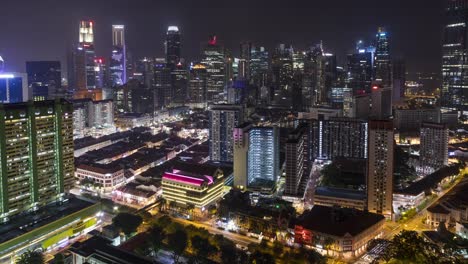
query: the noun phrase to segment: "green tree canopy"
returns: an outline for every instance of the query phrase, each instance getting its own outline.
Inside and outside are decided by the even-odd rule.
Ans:
[[[26,251],[17,259],[16,264],[43,264],[44,262],[44,258],[42,253],[41,252],[33,251]]]
[[[127,235],[129,235],[137,230],[137,228],[141,225],[142,221],[143,221],[141,216],[128,213],[120,213],[112,219],[114,225],[120,229]]]
[[[179,259],[180,257],[184,252],[187,246],[188,242],[188,236],[187,234],[184,230],[180,229],[175,231],[175,232],[168,235],[168,244],[169,248],[173,251],[173,257],[174,263],[179,263]]]

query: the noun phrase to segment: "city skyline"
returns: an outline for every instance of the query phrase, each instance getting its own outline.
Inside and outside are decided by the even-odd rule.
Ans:
[[[314,45],[322,40],[327,51],[337,55],[339,64],[344,64],[346,57],[354,48],[355,42],[361,39],[368,43],[372,40],[377,26],[387,27],[391,40],[390,45],[393,55],[406,58],[408,72],[440,72],[440,37],[442,33],[443,2],[429,3],[418,0],[403,4],[398,1],[378,4],[365,0],[350,4],[343,1],[331,1],[311,4],[304,1],[297,1],[297,5],[284,9],[276,2],[257,1],[251,5],[240,1],[235,7],[221,5],[210,0],[199,3],[169,3],[165,1],[152,2],[143,0],[133,5],[126,0],[119,0],[110,6],[105,3],[93,3],[85,1],[64,4],[54,0],[39,4],[27,3],[31,7],[23,11],[29,19],[0,29],[0,34],[8,37],[0,46],[0,52],[6,63],[6,70],[24,72],[24,60],[60,60],[64,66],[63,74],[67,74],[66,63],[66,53],[77,39],[76,28],[80,20],[90,19],[95,22],[96,55],[107,57],[112,47],[112,24],[125,24],[128,49],[134,58],[146,56],[164,57],[164,43],[167,26],[177,25],[182,35],[182,57],[189,61],[200,59],[202,42],[206,42],[209,35],[216,34],[232,52],[235,56],[239,56],[239,42],[250,41],[271,50],[279,43],[293,44],[293,47],[301,49]],[[21,0],[14,3],[6,2],[5,7],[13,12],[21,8]],[[49,41],[36,42],[31,46],[31,41],[45,35]],[[4,25],[13,18],[7,13],[0,21]],[[54,10],[48,11],[43,9],[50,5],[55,6]],[[45,17],[41,15],[46,11],[54,15]],[[277,17],[283,18],[278,22]],[[220,21],[212,24],[213,20]]]

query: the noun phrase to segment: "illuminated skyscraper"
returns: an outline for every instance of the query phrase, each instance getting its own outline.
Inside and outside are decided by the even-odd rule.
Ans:
[[[362,92],[370,92],[370,89],[373,78],[374,66],[373,64],[374,60],[374,52],[375,48],[371,47],[367,48],[363,47],[363,42],[359,41],[356,49],[356,53],[348,55],[348,75],[347,77],[348,87],[353,89],[353,95]]]
[[[248,138],[249,142],[247,157],[247,188],[255,191],[268,192],[272,191],[275,188],[279,173],[280,166],[279,161],[279,132],[277,127],[255,127],[250,129]]]
[[[125,25],[112,25],[112,42],[113,44],[111,60],[109,66],[111,78],[111,85],[116,86],[121,85],[127,82],[127,58],[126,54],[125,33]]]
[[[79,43],[74,48],[69,59],[69,84],[72,89],[79,90],[93,89],[96,88],[96,79],[94,57],[95,57],[94,44],[94,40],[93,21],[81,21],[79,25]]]
[[[0,221],[5,222],[13,215],[29,211],[33,211],[49,203],[61,200],[66,192],[73,186],[74,160],[73,135],[73,107],[70,102],[58,101],[47,101],[12,104],[3,105],[0,110],[0,155],[1,159],[0,166],[0,192],[1,196],[0,205]]]
[[[381,214],[391,219],[392,214],[393,180],[394,152],[394,134],[392,121],[369,121],[369,149],[367,175],[367,208],[369,212]]]
[[[166,58],[166,62],[171,68],[178,64],[180,62],[181,56],[181,39],[179,30],[177,26],[169,26],[166,35],[165,48]]]
[[[252,44],[249,42],[242,42],[240,45],[240,55],[238,74],[238,79],[247,80],[251,79],[250,78],[251,71],[250,66],[251,56]]]
[[[459,0],[457,1],[446,1],[446,23],[444,29],[442,52],[442,102],[444,106],[453,107],[460,109],[466,110],[468,105],[468,62],[466,58],[468,51],[468,0]]]
[[[229,162],[233,161],[233,129],[243,122],[243,110],[241,106],[237,105],[212,105],[210,108],[210,134],[209,143],[210,158],[212,161]]]
[[[224,101],[225,93],[226,80],[225,63],[225,50],[223,45],[218,41],[216,36],[211,36],[208,42],[205,46],[203,52],[203,59],[201,63],[206,67],[206,99],[208,103],[216,103]]]
[[[420,166],[418,170],[425,175],[430,174],[448,164],[448,151],[449,131],[447,125],[443,124],[431,123],[422,123],[420,131]]]
[[[0,103],[16,103],[25,102],[32,99],[32,93],[31,89],[28,85],[27,79],[27,75],[22,73],[9,73],[5,72],[0,74]]]
[[[390,56],[389,43],[388,33],[383,27],[379,27],[376,36],[376,41],[375,45],[376,49],[375,54],[375,80],[382,82],[383,85],[387,86],[391,86],[391,60]]]
[[[3,72],[4,68],[4,63],[5,65],[4,58],[3,60],[2,56],[0,56],[0,73]]]
[[[266,85],[267,77],[269,69],[269,56],[268,51],[266,51],[264,47],[257,47],[253,46],[251,50],[250,61],[250,70],[251,76],[253,83],[259,87],[262,87]]]
[[[206,100],[207,78],[207,68],[202,64],[195,64],[190,67],[189,85],[188,89],[189,99],[189,103],[194,106],[201,107],[206,106]]]
[[[164,58],[159,62],[155,62],[154,67],[154,90],[156,93],[156,101],[155,105],[156,109],[168,107],[172,104],[173,96],[173,92],[171,82],[171,69],[168,64],[164,63]]]
[[[187,98],[188,76],[188,72],[186,68],[183,64],[179,62],[171,72],[171,82],[173,93],[172,103],[176,105],[184,105],[186,102]]]

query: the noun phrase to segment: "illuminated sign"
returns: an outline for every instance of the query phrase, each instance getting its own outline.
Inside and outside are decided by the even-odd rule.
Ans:
[[[0,74],[0,79],[5,79],[12,78],[16,77],[12,74]]]

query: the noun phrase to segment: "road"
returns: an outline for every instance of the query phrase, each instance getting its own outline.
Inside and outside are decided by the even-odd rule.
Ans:
[[[172,217],[173,221],[180,223],[184,225],[193,225],[199,228],[203,228],[207,229],[209,233],[214,234],[220,234],[224,236],[226,238],[242,246],[246,246],[251,243],[260,243],[260,239],[250,237],[227,231],[228,230],[221,230],[209,224],[201,222],[196,222],[183,219],[179,218],[173,218]]]

